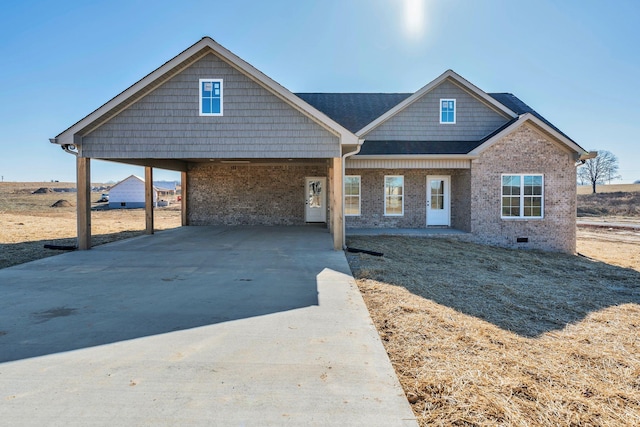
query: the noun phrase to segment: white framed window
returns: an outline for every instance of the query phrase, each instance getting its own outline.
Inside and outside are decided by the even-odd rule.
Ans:
[[[456,99],[440,99],[440,124],[456,124]]]
[[[199,116],[223,116],[223,79],[199,79]]]
[[[359,216],[361,213],[361,176],[345,176],[344,187],[344,208],[345,216]]]
[[[523,218],[540,219],[544,217],[544,178],[542,174],[503,174],[501,177],[502,198],[501,205],[501,218],[506,219]]]
[[[404,192],[404,176],[385,176],[384,179],[384,216],[402,216],[404,213],[404,200],[403,196]]]

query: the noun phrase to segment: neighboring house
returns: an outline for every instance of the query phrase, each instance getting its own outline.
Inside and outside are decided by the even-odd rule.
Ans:
[[[468,239],[495,245],[575,252],[576,178],[575,163],[587,154],[585,150],[512,94],[488,94],[449,70],[413,94],[311,93],[294,94],[209,38],[205,37],[50,141],[76,155],[80,190],[90,182],[89,161],[94,158],[145,166],[146,176],[151,176],[153,167],[181,171],[183,225],[244,224],[291,225],[326,222],[337,250],[343,246],[345,229],[354,228],[407,228],[450,227],[467,232]],[[78,221],[80,248],[89,248],[90,220]],[[84,193],[79,194],[79,218],[87,208]]]
[[[131,175],[113,186],[109,191],[109,202],[108,207],[112,209],[145,208],[145,180],[135,175]],[[154,186],[153,191],[153,205],[156,207],[158,195],[158,191]]]
[[[157,189],[159,197],[160,196],[175,195],[177,191],[178,184],[174,181],[153,181],[153,186]]]

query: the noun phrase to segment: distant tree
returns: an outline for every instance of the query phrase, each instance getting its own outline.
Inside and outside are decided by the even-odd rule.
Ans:
[[[587,182],[591,184],[593,193],[596,193],[596,185],[605,183],[615,179],[621,178],[621,176],[617,174],[619,166],[617,157],[612,153],[603,149],[602,151],[598,151],[598,154],[596,158],[586,160],[578,169],[578,178],[583,182]]]

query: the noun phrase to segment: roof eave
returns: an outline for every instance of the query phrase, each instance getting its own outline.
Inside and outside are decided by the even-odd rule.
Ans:
[[[515,131],[526,123],[530,122],[541,129],[571,150],[579,154],[585,153],[586,151],[576,143],[541,120],[531,113],[526,113],[519,116],[519,118],[511,125],[501,131],[470,152],[469,154],[478,156],[485,150],[504,137]]]
[[[468,154],[400,154],[378,155],[362,155],[358,154],[351,157],[354,159],[387,160],[455,160],[470,160],[477,159],[480,155]]]

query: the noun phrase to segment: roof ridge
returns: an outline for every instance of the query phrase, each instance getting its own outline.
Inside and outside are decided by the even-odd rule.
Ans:
[[[331,95],[343,95],[341,94],[348,95],[409,95],[414,92],[292,92],[298,94],[308,94]]]

